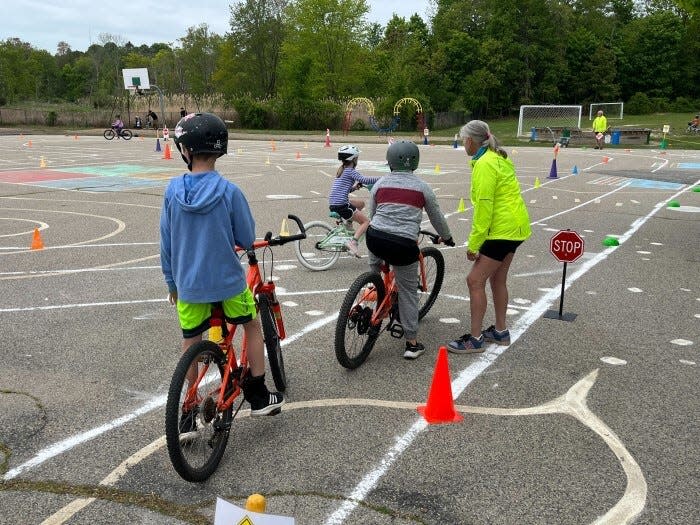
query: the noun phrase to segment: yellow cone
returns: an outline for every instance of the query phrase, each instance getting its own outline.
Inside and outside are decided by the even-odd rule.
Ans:
[[[440,165],[439,163],[435,165],[434,173],[439,174],[441,170]]]
[[[41,156],[40,159],[40,168],[46,168],[46,162],[43,156]]]
[[[465,199],[461,198],[460,199],[457,210],[458,213],[462,213],[466,211],[464,200]]]
[[[266,507],[266,500],[264,496],[256,493],[249,496],[246,500],[245,509],[252,512],[261,513],[265,513]]]
[[[268,156],[265,163],[266,165],[270,165],[270,160],[269,156]]]
[[[290,232],[289,232],[287,219],[286,218],[282,220],[282,222],[280,230],[280,235],[281,237],[290,236]]]
[[[538,177],[536,177],[535,180],[534,186],[535,188],[539,188],[541,185],[540,181]]]

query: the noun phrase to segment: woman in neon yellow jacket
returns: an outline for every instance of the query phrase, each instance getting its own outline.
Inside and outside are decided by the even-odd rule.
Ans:
[[[471,158],[472,176],[470,196],[474,212],[471,230],[468,241],[467,259],[474,263],[466,279],[470,295],[471,331],[448,344],[449,352],[467,354],[484,352],[486,341],[502,345],[510,345],[510,336],[505,320],[508,300],[507,274],[515,252],[519,245],[531,235],[529,216],[521,194],[513,163],[491,133],[487,123],[473,119],[461,128],[460,135],[464,140],[465,151]],[[495,315],[495,324],[482,331],[482,325],[487,306],[485,286],[489,280],[493,296]]]

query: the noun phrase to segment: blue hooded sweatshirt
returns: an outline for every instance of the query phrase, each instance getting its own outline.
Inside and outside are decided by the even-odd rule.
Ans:
[[[217,171],[195,174],[185,174],[170,181],[165,193],[160,222],[160,236],[161,266],[169,291],[178,293],[178,299],[190,303],[203,303],[219,301],[235,296],[244,291],[247,285],[244,271],[235,251],[235,246],[251,248],[255,239],[255,224],[247,201],[239,187],[221,177]]]

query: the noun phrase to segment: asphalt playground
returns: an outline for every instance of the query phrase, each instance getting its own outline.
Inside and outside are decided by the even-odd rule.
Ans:
[[[287,337],[283,344],[289,386],[285,410],[277,417],[250,419],[244,411],[236,421],[221,466],[205,484],[189,484],[178,477],[169,461],[164,438],[164,406],[170,379],[180,353],[180,335],[160,269],[158,223],[164,187],[185,168],[176,151],[167,160],[163,142],[152,137],[108,142],[101,137],[69,135],[5,135],[0,144],[0,524],[156,524],[213,523],[217,497],[241,506],[250,493],[264,494],[269,514],[294,517],[297,524],[700,524],[700,404],[700,191],[700,151],[562,148],[556,159],[556,178],[552,178],[553,148],[510,147],[532,223],[533,236],[519,248],[510,272],[508,320],[513,342],[507,347],[489,346],[483,355],[448,355],[454,408],[464,419],[451,423],[428,425],[415,409],[426,403],[440,346],[468,331],[469,301],[465,280],[469,267],[464,246],[470,227],[468,160],[463,150],[447,145],[421,145],[420,175],[434,188],[458,246],[440,248],[446,260],[446,276],[439,298],[420,326],[419,338],[429,350],[415,362],[402,359],[403,342],[383,333],[366,362],[357,371],[344,370],[334,358],[333,340],[337,311],[352,280],[366,269],[367,259],[344,257],[327,272],[309,272],[297,262],[291,244],[265,254],[282,301]],[[354,140],[335,136],[328,148],[322,140],[273,136],[233,141],[218,165],[221,173],[244,189],[256,219],[258,236],[277,231],[289,212],[306,221],[327,219],[327,194],[338,165],[336,147]],[[575,315],[573,322],[543,317],[546,311],[559,308],[563,265],[549,251],[551,236],[563,229],[573,229],[586,241],[583,256],[568,266],[563,311]],[[368,175],[386,174],[386,141],[362,143],[359,170]],[[39,230],[43,249],[31,249],[35,228]]]

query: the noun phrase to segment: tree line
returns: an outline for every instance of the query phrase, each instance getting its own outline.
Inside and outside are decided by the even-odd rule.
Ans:
[[[84,52],[72,50],[69,41],[60,42],[54,55],[13,37],[0,44],[0,106],[27,101],[70,102],[96,108],[119,105],[125,97],[121,69],[148,67],[150,79],[168,96],[186,96],[197,108],[216,102],[237,111],[244,127],[284,127],[292,129],[318,129],[343,117],[345,101],[356,96],[374,100],[378,118],[390,118],[395,101],[408,96],[419,100],[426,114],[449,111],[464,112],[484,119],[514,114],[522,104],[581,104],[626,101],[626,112],[699,111],[700,101],[700,0],[433,0],[427,20],[416,14],[408,18],[395,16],[384,26],[366,21],[369,10],[366,0],[243,0],[228,6],[230,31],[223,35],[214,34],[206,23],[191,27],[177,42],[137,46],[117,35],[104,34]]]

